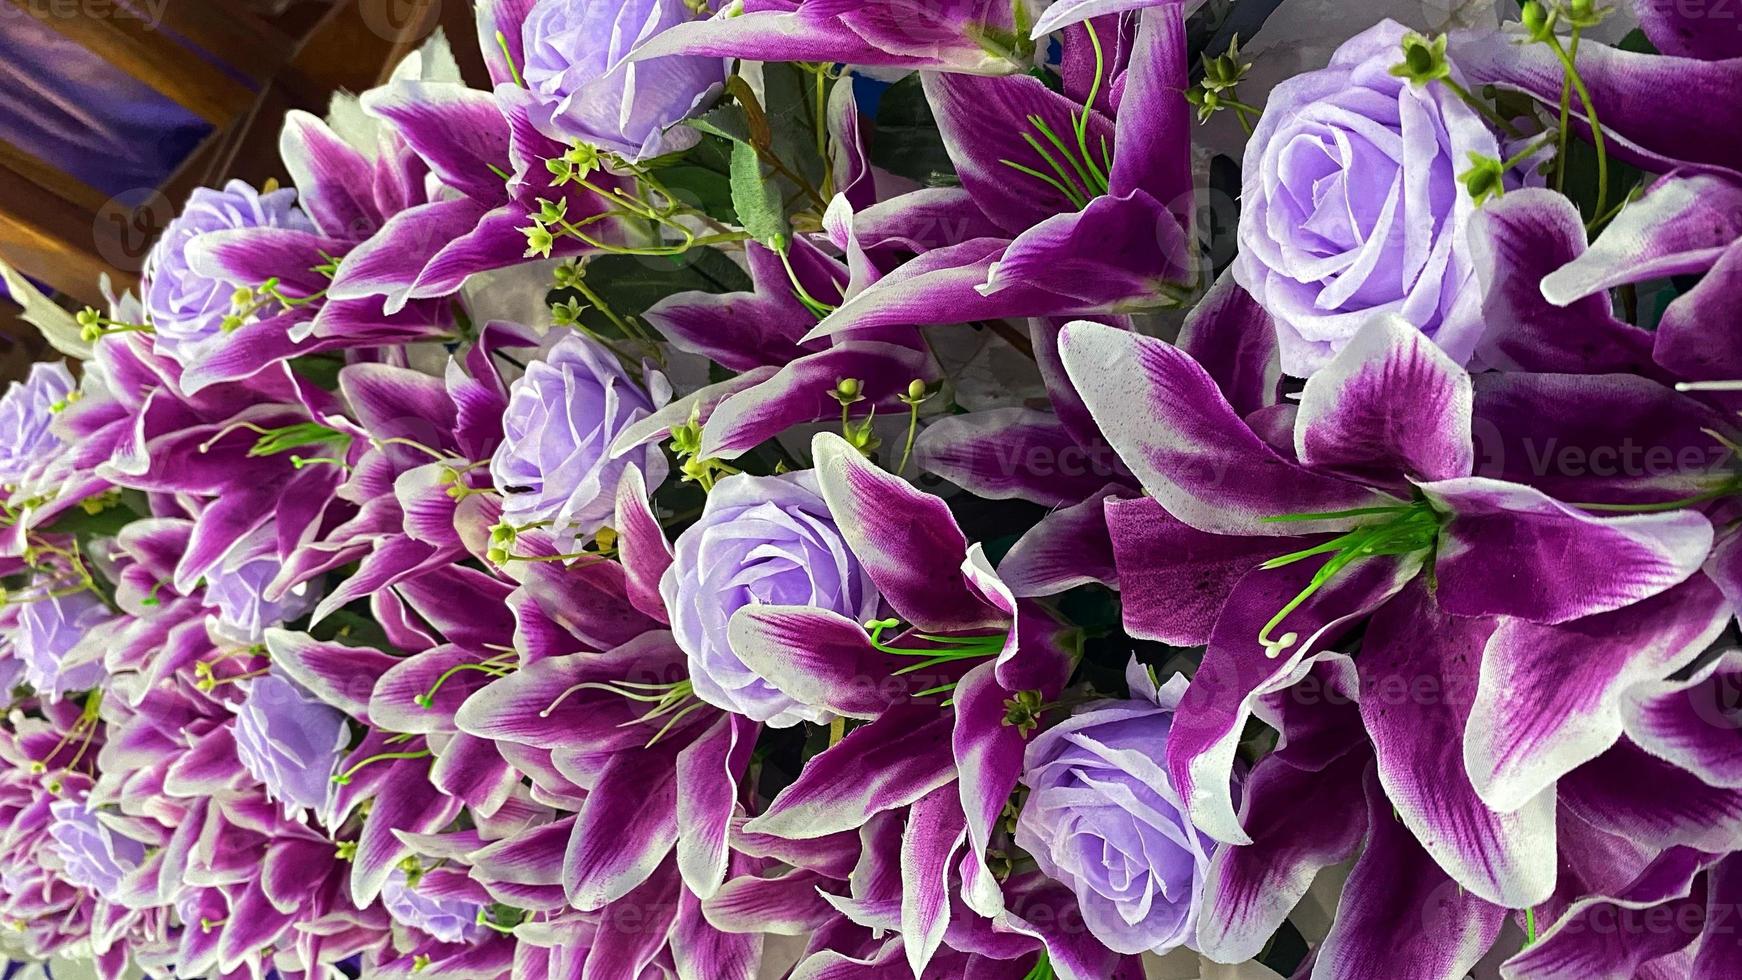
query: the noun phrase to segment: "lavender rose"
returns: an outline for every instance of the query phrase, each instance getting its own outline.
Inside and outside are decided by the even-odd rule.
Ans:
[[[58,700],[68,692],[86,690],[97,686],[105,676],[101,662],[73,654],[91,629],[109,618],[109,609],[93,592],[81,590],[67,594],[47,593],[20,603],[16,624],[10,638],[13,652],[23,664],[23,677],[40,695]]]
[[[0,487],[12,487],[31,492],[39,476],[51,466],[63,442],[50,430],[58,406],[63,406],[76,385],[64,363],[36,363],[23,383],[13,381],[0,401]]]
[[[222,319],[232,312],[232,299],[237,286],[255,287],[261,284],[232,282],[197,272],[191,256],[203,236],[238,229],[265,227],[288,228],[312,233],[315,227],[295,204],[296,190],[287,187],[261,194],[242,181],[232,180],[223,189],[201,188],[194,190],[182,212],[168,224],[146,260],[141,283],[141,298],[146,315],[155,329],[155,349],[186,367],[199,359],[201,346],[223,336]]]
[[[693,114],[723,86],[726,65],[722,58],[678,55],[631,62],[629,55],[639,44],[694,16],[684,0],[538,0],[526,18],[522,33],[525,55],[523,77],[532,97],[531,117],[535,126],[550,138],[563,142],[580,141],[636,161],[686,149],[699,139],[697,131],[674,125]]]
[[[1274,88],[1246,152],[1235,278],[1276,319],[1284,372],[1305,378],[1327,363],[1374,314],[1396,313],[1418,327],[1461,364],[1469,358],[1481,332],[1480,297],[1464,235],[1475,205],[1458,179],[1473,153],[1497,160],[1504,156],[1492,131],[1445,83],[1434,81],[1418,87],[1389,73],[1403,58],[1404,27],[1387,20],[1342,44],[1327,68],[1298,76]]]
[[[504,494],[503,519],[517,525],[550,521],[557,540],[566,546],[604,526],[614,513],[614,493],[623,472],[630,467],[641,467],[650,486],[659,484],[668,472],[665,457],[657,445],[649,445],[615,458],[609,456],[609,445],[624,428],[649,415],[670,398],[670,386],[661,375],[650,371],[646,389],[634,381],[605,347],[579,333],[568,332],[511,387],[509,408],[504,418],[504,439],[490,463],[494,486]]]
[[[661,593],[670,615],[676,643],[686,652],[695,694],[706,702],[775,727],[827,720],[824,711],[799,704],[752,671],[728,645],[728,625],[734,611],[751,603],[810,606],[834,611],[859,621],[876,618],[879,597],[872,580],[843,541],[819,489],[814,470],[774,476],[733,475],[721,480],[709,495],[701,518],[677,539],[674,560],[661,582]]]
[[[280,802],[288,819],[300,819],[304,810],[323,808],[332,787],[331,779],[350,734],[343,714],[274,672],[254,679],[239,711],[234,733],[240,760],[249,773],[263,784],[269,797]]]
[[[1214,842],[1193,828],[1169,779],[1164,759],[1173,717],[1188,680],[1178,674],[1158,690],[1146,669],[1133,661],[1127,672],[1132,700],[1095,702],[1078,710],[1071,718],[1037,736],[1026,749],[1023,782],[1031,790],[1017,822],[1015,842],[1033,856],[1043,872],[1074,889],[1089,933],[1118,953],[1162,952],[1195,941],[1197,909]]]
[[[101,821],[98,811],[87,800],[61,799],[50,804],[51,821],[49,829],[54,849],[63,863],[62,876],[73,884],[90,890],[105,899],[114,899],[125,876],[139,866],[145,858],[146,848],[144,844],[115,832]]]
[[[467,943],[475,941],[485,933],[485,927],[476,920],[480,905],[453,898],[435,898],[421,894],[403,868],[395,867],[382,887],[381,896],[383,904],[391,916],[402,924],[421,931],[444,943]]]
[[[278,600],[266,599],[266,589],[282,568],[276,549],[276,537],[269,525],[239,544],[219,566],[206,575],[205,603],[218,611],[218,631],[224,635],[245,643],[261,643],[266,629],[296,619],[313,605],[314,598],[303,583],[294,587],[291,593]]]

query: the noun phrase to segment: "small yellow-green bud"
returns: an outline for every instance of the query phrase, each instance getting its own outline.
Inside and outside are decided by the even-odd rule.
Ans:
[[[848,405],[863,401],[862,380],[854,378],[844,378],[838,380],[831,396],[843,405]]]
[[[1530,0],[1523,5],[1521,13],[1521,21],[1526,29],[1532,36],[1540,39],[1546,32],[1548,25],[1548,15],[1544,6],[1536,0]]]

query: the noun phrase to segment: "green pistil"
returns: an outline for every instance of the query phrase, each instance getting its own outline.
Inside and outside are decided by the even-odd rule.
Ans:
[[[1102,85],[1105,62],[1103,49],[1092,20],[1084,22],[1095,58],[1095,69],[1090,88],[1085,98],[1083,111],[1076,120],[1074,126],[1077,144],[1081,157],[1092,173],[1104,194],[1109,185],[1108,174],[1111,168],[1111,161],[1107,158],[1105,140],[1101,145],[1104,166],[1098,165],[1091,154],[1087,137],[1088,124]]]
[[[1044,183],[1059,192],[1078,210],[1085,208],[1090,199],[1108,193],[1111,161],[1105,139],[1100,140],[1101,160],[1097,162],[1089,146],[1088,135],[1089,122],[1105,71],[1104,50],[1091,24],[1089,34],[1095,58],[1094,78],[1081,112],[1072,116],[1071,124],[1076,146],[1074,151],[1039,114],[1028,115],[1027,121],[1052,149],[1031,133],[1023,133],[1021,137],[1051,170],[1050,174],[1010,159],[1001,159],[1000,163]]]
[[[774,249],[780,258],[796,298],[810,312],[820,321],[839,307],[817,299],[810,295],[799,279],[790,261],[789,254],[789,242],[782,236],[778,236],[774,242]]]
[[[356,773],[362,769],[374,763],[381,761],[424,758],[433,755],[429,749],[414,751],[377,753],[355,764],[344,772],[331,777],[332,782],[339,785],[348,785]]]
[[[1719,487],[1691,496],[1674,500],[1652,503],[1628,504],[1596,503],[1577,503],[1570,505],[1584,510],[1620,514],[1642,514],[1667,512],[1706,503],[1732,495],[1742,490],[1742,481],[1732,478]]]
[[[509,661],[518,654],[502,654],[477,663],[462,663],[449,668],[441,674],[425,692],[416,696],[414,700],[421,708],[428,709],[433,707],[435,695],[450,678],[464,671],[476,671],[486,673],[493,678],[505,676],[513,671],[514,667]]]
[[[260,437],[246,454],[250,457],[261,457],[280,454],[293,449],[315,446],[330,446],[343,450],[350,448],[352,438],[347,434],[315,422],[301,423],[269,429],[247,421],[240,421],[224,427],[198,447],[201,453],[209,452],[214,445],[233,432],[243,430],[257,433]]]
[[[497,30],[495,34],[495,40],[502,54],[514,85],[522,88],[526,87],[518,67],[515,63],[509,48],[507,38],[503,31]]]
[[[1050,956],[1046,950],[1042,950],[1036,963],[1025,976],[1023,980],[1055,980],[1056,975],[1050,961]]]
[[[1390,555],[1405,555],[1432,550],[1443,520],[1424,500],[1409,504],[1392,507],[1361,508],[1334,512],[1283,515],[1266,519],[1271,522],[1301,522],[1361,516],[1386,515],[1386,520],[1357,528],[1319,545],[1272,559],[1259,566],[1267,570],[1277,569],[1318,555],[1330,555],[1304,589],[1283,606],[1261,629],[1258,640],[1267,657],[1275,659],[1299,640],[1298,633],[1291,631],[1272,637],[1273,633],[1285,619],[1351,564],[1367,558]]]

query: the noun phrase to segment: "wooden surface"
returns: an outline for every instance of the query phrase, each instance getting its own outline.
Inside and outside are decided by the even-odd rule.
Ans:
[[[25,0],[0,0],[18,7],[214,125],[213,131],[159,187],[111,198],[48,165],[25,150],[0,143],[0,255],[20,271],[60,294],[68,308],[104,303],[97,282],[106,273],[119,289],[134,286],[150,244],[193,189],[238,178],[257,186],[269,178],[287,181],[276,147],[285,114],[293,108],[323,113],[335,91],[361,91],[384,81],[392,66],[441,27],[448,35],[464,77],[473,87],[488,88],[488,78],[476,40],[470,0],[302,0],[271,21],[255,15],[239,0],[162,0],[159,24],[128,16],[65,16],[66,8]],[[0,306],[0,345],[17,325],[7,304]],[[12,377],[18,343],[0,349],[4,378]],[[207,51],[232,69],[228,73],[189,50]]]

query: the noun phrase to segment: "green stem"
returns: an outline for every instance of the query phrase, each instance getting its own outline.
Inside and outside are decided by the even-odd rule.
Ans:
[[[919,407],[918,402],[910,404],[910,417],[905,440],[904,448],[896,474],[899,476],[903,475],[909,462],[916,438]]]
[[[1559,109],[1559,129],[1557,135],[1558,140],[1554,188],[1557,193],[1563,192],[1566,173],[1566,155],[1569,144],[1571,101],[1573,93],[1570,76],[1564,76]],[[1575,34],[1572,44],[1572,54],[1576,60],[1579,40]]]
[[[1512,157],[1504,161],[1501,165],[1502,171],[1509,171],[1525,162],[1551,140],[1555,138],[1555,134],[1544,134]]]
[[[1546,40],[1562,64],[1569,80],[1578,95],[1587,117],[1598,158],[1598,190],[1593,215],[1601,215],[1606,211],[1608,195],[1609,169],[1605,137],[1596,108],[1588,87],[1578,72],[1575,59],[1561,43],[1557,37],[1551,34]],[[1575,48],[1578,42],[1578,32],[1576,28],[1571,36]]]
[[[1075,123],[1075,133],[1081,157],[1096,176],[1105,193],[1109,177],[1096,164],[1088,146],[1087,137],[1088,124],[1101,88],[1105,66],[1103,49],[1092,20],[1083,23],[1089,37],[1095,60],[1094,77],[1084,102],[1082,111]]]
[[[1448,76],[1439,80],[1450,89],[1464,102],[1481,115],[1510,136],[1518,138],[1524,135],[1512,122],[1499,115],[1495,109],[1476,97],[1461,84]]]

